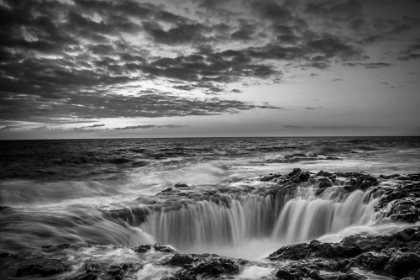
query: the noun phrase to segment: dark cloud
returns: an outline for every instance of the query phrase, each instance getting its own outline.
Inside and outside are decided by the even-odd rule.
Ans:
[[[282,6],[272,2],[266,2],[260,1],[262,2],[253,2],[251,5],[252,10],[259,14],[262,18],[269,19],[280,24],[286,24],[293,20],[295,18],[294,17],[290,11],[284,6]]]
[[[420,57],[420,39],[417,39],[416,43],[409,45],[406,49],[401,52],[400,51],[399,59],[405,61],[413,60],[415,59],[419,59]]]
[[[376,69],[381,68],[390,67],[393,65],[389,63],[378,62],[376,63],[343,63],[344,66],[353,67],[363,67],[366,69]]]
[[[16,125],[8,125],[3,127],[2,128],[1,126],[0,131],[8,131],[10,130],[22,128],[22,126]]]
[[[304,6],[291,0],[280,4],[270,1],[246,2],[240,10],[232,11],[227,7],[234,4],[228,1],[201,0],[193,3],[201,8],[201,13],[191,13],[181,7],[168,2],[168,6],[131,0],[113,1],[96,0],[50,1],[39,0],[27,1],[4,0],[0,6],[0,120],[39,120],[46,124],[69,120],[114,117],[150,117],[218,114],[235,112],[257,108],[266,109],[280,109],[269,104],[257,105],[235,100],[217,99],[193,99],[148,89],[139,89],[137,96],[116,94],[120,92],[132,92],[140,81],[157,82],[171,86],[179,94],[200,92],[206,94],[219,96],[227,92],[227,83],[242,82],[246,79],[268,79],[278,81],[283,79],[282,62],[287,63],[285,74],[290,68],[327,70],[334,65],[372,69],[392,66],[388,63],[369,63],[362,61],[367,58],[361,45],[380,41],[403,32],[407,32],[419,25],[419,20],[414,18],[386,19],[378,18],[368,21],[362,11],[362,2],[354,0],[312,2]],[[352,31],[356,39],[333,32],[332,28],[319,31],[300,17],[302,8],[316,23],[323,22],[332,26],[337,23]],[[418,41],[401,51],[399,59],[408,60],[420,58]],[[229,15],[223,21],[217,14]]]
[[[93,128],[102,127],[106,125],[104,124],[95,124],[93,125],[81,127],[82,128]]]
[[[305,8],[305,13],[312,16],[329,20],[340,21],[345,21],[361,16],[363,13],[363,6],[361,1],[355,0],[349,0],[344,2],[338,3],[335,1],[329,1],[314,3],[308,3]]]
[[[338,82],[345,81],[343,79],[339,78],[331,80],[334,82]]]
[[[149,21],[142,23],[143,28],[156,42],[171,45],[192,43],[199,42],[206,40],[203,34],[208,28],[201,24],[196,23],[192,24],[180,24],[176,27],[170,29],[166,31],[156,22]]]
[[[284,125],[283,128],[292,129],[302,129],[305,127],[298,125]]]
[[[125,130],[142,129],[159,128],[170,128],[168,129],[177,128],[187,127],[190,125],[178,125],[171,124],[167,125],[144,125],[130,126],[115,128],[115,130]]]
[[[128,117],[167,117],[193,115],[209,115],[227,113],[235,113],[244,110],[249,110],[257,108],[266,109],[278,109],[277,107],[271,106],[260,106],[249,103],[236,100],[231,100],[215,98],[205,99],[192,99],[179,97],[162,93],[158,94],[146,94],[138,96],[127,96],[112,94],[90,93],[86,92],[82,94],[72,94],[68,95],[64,98],[50,101],[45,99],[33,98],[27,95],[22,95],[11,100],[6,97],[0,97],[0,106],[3,108],[0,112],[0,119],[27,120],[36,121],[43,118],[47,115],[51,118],[70,118],[75,117],[87,119],[113,118]]]

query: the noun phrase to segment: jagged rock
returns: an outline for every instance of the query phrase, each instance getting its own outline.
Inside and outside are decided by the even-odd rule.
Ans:
[[[167,246],[163,245],[160,243],[155,243],[153,246],[154,249],[161,252],[171,253],[172,252],[176,252],[175,250]]]
[[[303,279],[304,274],[300,271],[293,268],[288,269],[286,268],[281,268],[283,269],[279,269],[276,273],[276,277],[281,279],[290,280],[298,280]]]
[[[239,273],[239,267],[231,260],[227,259],[223,259],[219,258],[221,259],[213,259],[207,262],[199,264],[199,265],[192,269],[197,274],[202,274],[216,276],[222,274],[235,274]]]
[[[42,276],[49,276],[62,273],[70,270],[71,265],[61,260],[51,259],[43,259],[39,260],[34,260],[22,263],[19,264],[16,270],[16,277],[41,275]]]
[[[192,271],[185,269],[181,269],[175,273],[175,278],[173,279],[186,280],[196,280],[196,275],[194,271]]]
[[[173,186],[176,188],[188,188],[190,187],[186,184],[182,183],[177,183]]]
[[[97,274],[93,273],[83,273],[85,274],[81,274],[76,276],[70,279],[73,280],[94,280],[98,278]]]
[[[310,173],[308,172],[303,172],[299,174],[299,177],[298,177],[301,182],[306,182],[308,181],[310,177]]]
[[[327,178],[319,178],[318,181],[318,187],[321,189],[327,188],[332,186],[332,182]]]
[[[152,246],[150,245],[140,245],[140,246],[132,248],[132,250],[133,250],[138,253],[144,253],[150,250]]]
[[[333,174],[325,171],[320,170],[322,171],[318,171],[320,172],[316,173],[316,177],[325,176],[323,177],[328,177],[332,175]]]
[[[186,254],[176,254],[169,260],[168,264],[176,266],[183,266],[187,264],[190,264],[194,262],[194,260],[190,255]]]
[[[420,255],[412,252],[409,252],[405,253],[401,253],[394,256],[388,261],[385,267],[385,271],[387,271],[399,276],[402,276],[413,270],[416,271],[420,268]]]
[[[420,198],[410,198],[406,198],[400,199],[394,202],[394,203],[387,214],[392,220],[401,221],[412,223],[416,222],[416,221],[420,220]]]
[[[361,254],[354,259],[354,262],[359,268],[367,270],[383,270],[385,265],[389,260],[390,256],[387,255],[382,253],[372,252],[369,252]]]

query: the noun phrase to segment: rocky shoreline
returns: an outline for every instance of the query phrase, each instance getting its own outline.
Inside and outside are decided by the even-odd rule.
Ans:
[[[291,172],[283,174],[279,173],[271,174],[253,179],[266,184],[261,187],[252,186],[247,179],[233,179],[219,185],[195,186],[178,184],[159,193],[153,197],[136,199],[148,208],[137,208],[135,215],[138,219],[127,222],[139,226],[151,211],[156,211],[165,207],[166,211],[175,211],[183,206],[205,200],[221,203],[225,207],[229,207],[229,200],[242,195],[279,196],[293,196],[299,188],[316,187],[316,195],[321,195],[329,188],[338,186],[344,194],[358,190],[365,191],[369,189],[373,196],[380,198],[374,209],[382,218],[412,226],[390,235],[374,236],[363,234],[348,236],[337,243],[320,242],[318,240],[276,248],[264,261],[253,261],[223,257],[213,254],[183,254],[166,245],[158,244],[142,245],[130,248],[111,245],[104,246],[85,244],[75,244],[47,245],[33,252],[14,254],[4,252],[0,254],[0,279],[16,278],[31,279],[35,278],[84,280],[89,279],[134,279],[151,265],[166,272],[159,274],[161,279],[196,279],[204,277],[211,279],[254,279],[240,276],[250,267],[264,268],[267,273],[264,279],[369,279],[366,275],[372,274],[389,278],[383,279],[420,279],[420,194],[420,173],[406,175],[372,176],[367,174],[352,172],[324,172],[312,173],[296,168]],[[118,251],[130,256],[125,262],[111,261],[102,262],[86,257],[79,259],[78,255],[101,254],[110,254]],[[127,209],[103,210],[103,214],[112,219],[125,218]],[[13,208],[2,207],[0,211],[13,211]],[[238,183],[236,188],[228,188],[231,183]]]

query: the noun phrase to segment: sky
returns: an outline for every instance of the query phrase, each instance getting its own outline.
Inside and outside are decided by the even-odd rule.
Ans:
[[[254,0],[156,0],[152,1],[132,0],[109,1],[105,0],[0,0],[0,139],[109,138],[156,137],[296,136],[355,136],[420,135],[420,1],[416,0]]]

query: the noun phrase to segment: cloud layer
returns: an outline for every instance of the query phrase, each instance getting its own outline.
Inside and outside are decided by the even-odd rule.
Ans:
[[[261,105],[237,99],[231,94],[241,94],[239,89],[228,89],[230,84],[264,81],[268,83],[278,82],[294,69],[326,70],[337,65],[373,69],[392,67],[393,63],[385,61],[372,61],[366,51],[367,47],[415,32],[420,27],[420,19],[410,17],[384,18],[367,10],[379,5],[374,1],[197,1],[181,1],[176,5],[131,0],[117,1],[93,0],[53,1],[40,0],[26,1],[5,0],[0,2],[0,121],[55,121],[60,118],[77,119],[124,118],[142,117],[146,118],[233,113],[257,108],[266,109],[281,109],[277,106]],[[394,50],[395,58],[404,61],[419,59],[419,39],[415,38]]]

